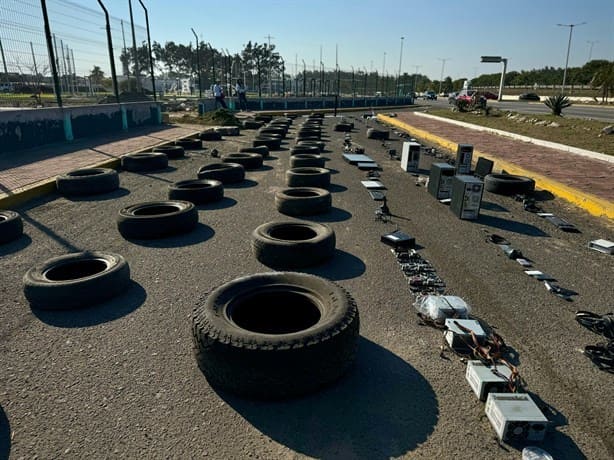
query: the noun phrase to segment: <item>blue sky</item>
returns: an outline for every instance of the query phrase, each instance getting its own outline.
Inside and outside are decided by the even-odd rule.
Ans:
[[[232,2],[204,0],[185,0],[177,1],[143,0],[149,10],[152,39],[161,42],[172,40],[184,43],[194,40],[190,27],[205,41],[218,48],[227,48],[231,53],[239,51],[247,41],[266,43],[268,35],[286,61],[288,70],[293,73],[296,58],[301,68],[303,58],[309,66],[319,63],[321,46],[325,67],[334,67],[336,45],[339,65],[346,70],[352,66],[397,75],[401,53],[401,35],[403,40],[402,71],[412,73],[418,71],[439,80],[443,59],[447,59],[443,74],[456,78],[499,72],[500,64],[480,64],[480,55],[500,55],[509,59],[508,70],[521,70],[547,66],[564,67],[570,27],[559,27],[555,24],[588,23],[574,28],[569,65],[578,66],[588,61],[592,40],[592,58],[614,59],[614,0],[518,0],[504,3],[500,0],[387,0],[236,0]],[[126,9],[127,0],[106,0],[114,16],[124,17],[120,10]],[[144,23],[138,0],[132,0],[139,10],[135,22]]]
[[[152,39],[161,43],[168,41],[186,44],[194,42],[193,27],[201,40],[232,53],[239,52],[248,41],[262,43],[270,40],[285,60],[287,72],[294,74],[296,62],[301,70],[303,59],[309,67],[319,66],[321,49],[325,68],[334,68],[336,48],[340,67],[348,71],[352,68],[397,75],[403,45],[401,72],[426,74],[432,79],[439,79],[444,65],[444,77],[463,78],[500,71],[500,64],[480,64],[480,55],[497,55],[509,58],[508,70],[528,70],[547,66],[564,67],[570,28],[556,25],[587,22],[574,28],[569,66],[582,66],[589,58],[614,60],[614,0],[517,0],[509,3],[498,0],[236,0],[231,2],[216,0],[141,0],[148,6]],[[101,11],[96,0],[47,0],[52,27],[60,49],[64,46],[67,60],[74,57],[77,73],[87,75],[94,65],[100,65],[108,75],[109,65]],[[48,56],[42,29],[32,27],[40,13],[40,0],[0,0],[0,39],[4,44],[9,71],[26,68],[33,53],[42,67]],[[124,20],[126,45],[131,46],[128,0],[103,0],[112,17]],[[112,24],[116,63],[121,50],[122,38],[120,20]],[[138,0],[132,0],[135,24],[145,26],[144,14]],[[137,27],[137,43],[146,39],[145,29]]]

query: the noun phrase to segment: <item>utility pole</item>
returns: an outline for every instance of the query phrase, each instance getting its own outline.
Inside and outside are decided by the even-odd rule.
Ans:
[[[586,24],[586,21],[581,23],[573,24],[557,24],[557,26],[564,27],[570,27],[566,59],[566,61],[563,79],[561,91],[562,95],[565,90],[566,79],[568,67],[569,56],[573,29],[574,27]]]
[[[414,66],[416,70],[414,77],[414,87],[413,89],[414,93],[417,93],[417,79],[419,71],[419,68],[422,66],[420,65],[416,65]]]
[[[442,63],[441,75],[439,85],[439,89],[438,94],[441,93],[442,87],[443,78],[444,72],[445,62],[451,59],[449,58],[437,58],[438,61],[439,59]]]
[[[401,72],[402,62],[403,48],[404,38],[402,35],[401,40],[400,53],[399,64],[397,82],[397,92],[396,96],[398,96],[399,95],[400,83]]]
[[[126,42],[125,37],[124,24],[123,20],[121,20],[121,24],[123,43],[123,50],[122,50],[124,57],[124,59],[122,63],[122,67],[123,75],[127,77],[129,77],[129,63],[127,54]]]
[[[272,69],[271,56],[272,58],[271,49],[271,39],[273,39],[276,37],[272,37],[270,34],[264,37],[268,40],[268,71],[269,93],[269,97],[273,96],[272,95]]]
[[[38,73],[37,64],[33,48],[33,45],[31,41],[30,40],[30,45],[31,51],[34,67],[35,75],[38,82]],[[2,53],[3,55],[3,52]]]
[[[587,43],[590,45],[589,50],[588,61],[586,62],[590,62],[592,59],[592,52],[594,44],[600,42],[595,40],[593,41],[588,40]]]
[[[202,85],[201,74],[200,59],[199,54],[200,56],[199,40],[197,35],[193,28],[191,28],[191,30],[195,37],[196,41],[196,53],[197,73],[198,77],[199,93],[199,99],[202,99]],[[155,87],[154,89],[154,94],[155,92]]]

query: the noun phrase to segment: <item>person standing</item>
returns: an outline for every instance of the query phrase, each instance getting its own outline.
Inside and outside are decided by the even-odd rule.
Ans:
[[[217,110],[219,104],[225,109],[227,109],[227,106],[224,100],[225,97],[224,92],[219,80],[217,80],[213,87],[213,92],[215,100],[215,107]]]
[[[239,105],[239,109],[242,111],[247,110],[246,87],[244,84],[242,79],[238,79],[235,88],[236,93],[237,93]]]

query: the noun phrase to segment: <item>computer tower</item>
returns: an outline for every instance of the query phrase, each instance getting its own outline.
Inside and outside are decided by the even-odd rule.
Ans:
[[[483,181],[472,176],[464,175],[459,175],[452,178],[452,187],[450,208],[455,215],[461,219],[473,220],[478,218],[484,186]]]
[[[401,167],[404,171],[411,172],[418,172],[419,166],[420,155],[420,151],[421,145],[416,142],[403,142],[401,161]]]
[[[429,180],[427,189],[429,193],[439,200],[450,198],[452,189],[452,179],[454,176],[454,167],[446,163],[433,163],[430,170]]]
[[[455,166],[455,173],[458,175],[467,175],[471,174],[471,170],[473,150],[473,145],[467,144],[458,144],[457,151]]]

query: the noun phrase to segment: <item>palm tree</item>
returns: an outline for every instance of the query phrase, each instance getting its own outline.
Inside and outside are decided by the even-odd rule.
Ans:
[[[90,72],[90,76],[89,76],[93,84],[99,85],[104,78],[104,73],[99,66],[94,66],[92,70]]]
[[[590,83],[592,87],[600,89],[602,97],[602,102],[604,102],[609,95],[610,91],[614,91],[614,61],[610,62],[607,62],[598,68],[593,77]]]
[[[563,94],[559,94],[550,97],[543,103],[551,109],[553,115],[557,116],[561,116],[563,109],[571,106],[572,104],[568,97]]]

